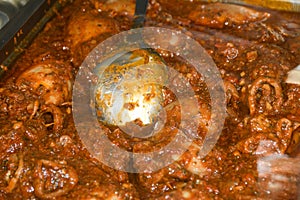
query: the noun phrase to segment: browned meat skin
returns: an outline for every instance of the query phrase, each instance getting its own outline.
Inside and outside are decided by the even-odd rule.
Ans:
[[[183,155],[175,162],[156,172],[136,174],[130,174],[107,167],[95,159],[85,148],[77,134],[72,117],[71,86],[79,66],[91,50],[102,41],[113,35],[130,28],[134,9],[134,1],[75,0],[50,22],[16,63],[13,70],[14,74],[2,82],[0,92],[0,166],[0,199],[33,199],[38,198],[71,199],[251,199],[259,198],[266,199],[276,196],[287,199],[296,199],[297,185],[299,178],[298,171],[293,170],[299,160],[295,152],[300,146],[300,86],[284,83],[287,71],[299,64],[300,25],[299,14],[283,13],[234,5],[214,4],[174,0],[150,0],[146,25],[180,29],[200,43],[213,58],[219,69],[224,82],[227,101],[227,116],[223,131],[214,149],[204,158],[198,158],[198,151],[207,133],[208,124],[211,120],[210,97],[205,81],[199,73],[170,52],[158,49],[167,64],[183,75],[170,75],[176,90],[181,91],[183,87],[180,76],[185,77],[190,83],[195,93],[199,109],[190,109],[190,113],[180,113],[181,108],[174,94],[168,89],[164,89],[167,118],[165,126],[159,133],[146,140],[129,136],[119,128],[102,126],[102,131],[96,134],[105,135],[116,145],[128,151],[139,153],[152,151],[163,147],[173,139],[176,134],[189,135],[189,129],[194,128],[198,122],[196,139]],[[260,171],[261,162],[275,154],[282,156],[287,152],[296,158],[282,157],[270,161],[271,167],[270,172]],[[120,166],[125,162],[130,162],[130,158],[123,155],[114,155],[112,161],[117,158]],[[141,160],[134,168],[147,170],[148,160]],[[94,138],[94,130],[86,130],[87,137]],[[285,168],[277,164],[285,163],[293,168]],[[189,105],[189,98],[182,102]],[[277,172],[278,176],[271,176]]]
[[[266,116],[263,114],[248,118],[244,118],[246,119],[238,125],[246,132],[241,132],[241,138],[244,138],[239,141],[237,145],[237,149],[245,153],[251,153],[261,155],[267,155],[271,153],[279,153],[284,154],[291,142],[292,136],[293,131],[297,128],[297,123],[293,122],[286,118],[277,119],[279,118],[274,116],[274,118]],[[267,140],[266,146],[262,148],[259,148],[260,144],[262,147]]]
[[[60,164],[52,161],[46,160],[38,160],[35,171],[35,178],[33,184],[35,189],[35,193],[39,198],[49,199],[65,195],[70,191],[71,191],[78,181],[78,176],[75,170],[71,167],[69,167],[65,164]]]
[[[241,25],[246,24],[252,22],[262,21],[267,19],[271,15],[268,13],[260,12],[255,10],[240,6],[227,4],[216,3],[214,4],[202,5],[197,7],[189,14],[189,18],[197,24],[198,24],[214,28],[223,28],[224,26]]]
[[[280,109],[283,102],[282,97],[282,91],[281,87],[276,80],[269,78],[265,77],[261,77],[257,79],[256,79],[254,83],[251,86],[249,93],[248,101],[249,105],[250,113],[252,116],[255,112],[260,113],[263,113],[264,111],[268,112],[272,111],[273,112],[278,113]],[[259,106],[258,112],[256,110],[257,106],[257,102]],[[256,94],[258,93],[258,90],[260,94]],[[259,98],[259,100],[256,99]]]
[[[101,42],[107,38],[111,36],[120,32],[120,23],[112,17],[107,13],[98,12],[98,10],[93,9],[91,5],[86,2],[85,9],[76,8],[73,15],[71,15],[67,22],[67,27],[65,41],[67,42],[70,49],[72,58],[71,58],[73,65],[80,66],[83,61],[93,48],[97,46]]]
[[[119,30],[118,26],[118,22],[111,18],[103,16],[98,12],[94,10],[79,10],[70,18],[69,23],[67,28],[67,32],[69,36],[67,40],[69,40],[71,45],[73,49],[74,52],[77,46],[81,44],[94,38],[102,34],[107,33],[116,34]]]
[[[91,0],[97,10],[105,11],[110,12],[111,15],[122,14],[127,15],[131,17],[133,17],[135,9],[135,0],[110,0],[106,1],[98,0]]]
[[[63,62],[55,62],[51,63],[41,63],[31,67],[20,75],[16,81],[16,85],[22,90],[30,90],[34,93],[39,96],[44,103],[47,104],[61,105],[61,104],[71,100],[72,80],[73,79],[70,66],[65,65]]]
[[[26,98],[31,97],[32,101],[26,104],[22,103],[26,106],[27,113],[30,114],[30,119],[44,119],[46,127],[53,126],[53,132],[60,132],[63,126],[64,115],[59,107],[66,103],[71,101],[71,97],[72,83],[73,79],[71,70],[70,66],[66,65],[62,62],[57,61],[55,62],[46,62],[35,65],[26,70],[18,77],[16,81],[16,85],[20,91],[25,91]],[[46,120],[45,114],[51,115],[52,120]]]

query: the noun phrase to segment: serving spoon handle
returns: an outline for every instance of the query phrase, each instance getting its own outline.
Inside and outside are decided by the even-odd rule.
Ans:
[[[148,3],[148,0],[136,0],[136,4],[135,8],[134,19],[132,28],[140,28],[144,26],[144,24],[146,16],[146,12]]]

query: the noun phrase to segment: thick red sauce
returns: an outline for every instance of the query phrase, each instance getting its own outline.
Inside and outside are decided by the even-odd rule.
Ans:
[[[198,128],[198,138],[176,162],[158,171],[151,173],[130,174],[109,168],[90,155],[81,142],[72,119],[72,103],[70,87],[83,60],[96,45],[107,38],[122,31],[129,30],[133,19],[134,3],[130,1],[108,2],[93,0],[75,0],[59,12],[47,25],[13,66],[13,75],[6,78],[0,90],[0,138],[2,142],[0,146],[0,199],[174,199],[299,199],[299,161],[300,119],[300,86],[285,83],[288,71],[300,64],[300,15],[296,13],[282,12],[224,4],[204,4],[196,2],[173,0],[151,0],[147,14],[146,25],[181,30],[201,44],[217,65],[224,82],[227,101],[227,115],[221,136],[212,151],[205,158],[198,159],[196,155],[207,131],[207,127],[211,118],[210,99],[206,84],[200,74],[193,68],[169,52],[157,49],[167,64],[188,79],[198,99],[201,116]],[[164,91],[167,120],[163,129],[156,135],[147,139],[137,139],[127,135],[119,128],[102,125],[103,131],[114,144],[130,152],[149,152],[167,145],[180,130],[180,108],[173,93],[166,88]],[[268,157],[269,172],[261,171],[264,162]],[[181,86],[178,77],[174,76],[173,80],[179,90]],[[141,160],[136,168],[147,167],[147,162]],[[181,123],[195,124],[192,119]],[[122,158],[123,161],[130,162],[130,158]]]

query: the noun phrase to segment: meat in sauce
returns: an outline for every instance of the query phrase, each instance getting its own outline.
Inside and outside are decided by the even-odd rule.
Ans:
[[[197,156],[211,119],[211,101],[207,87],[201,75],[192,67],[170,52],[157,49],[168,65],[177,71],[189,81],[195,93],[199,108],[188,113],[180,113],[181,106],[173,93],[167,87],[164,91],[167,120],[163,128],[155,136],[145,139],[133,138],[125,134],[121,128],[102,126],[103,134],[107,135],[111,142],[124,150],[135,153],[150,152],[168,144],[176,134],[185,134],[187,130],[182,130],[180,123],[184,123],[191,127],[195,124],[199,124],[197,138],[175,162],[155,172],[132,174],[107,167],[92,156],[82,143],[77,133],[72,115],[72,85],[81,64],[90,51],[101,42],[115,34],[130,29],[134,11],[134,1],[75,0],[63,9],[47,25],[14,65],[13,74],[2,81],[0,91],[0,138],[2,142],[0,149],[0,199],[195,199],[299,199],[300,159],[299,149],[300,137],[300,86],[285,83],[288,71],[300,64],[300,14],[219,3],[207,3],[173,0],[151,0],[147,13],[146,26],[162,27],[180,30],[194,39],[202,45],[215,62],[224,81],[227,117],[220,138],[210,153],[202,159]],[[147,168],[148,160],[140,160],[134,168]],[[180,90],[180,78],[174,75],[171,79]],[[181,120],[181,114],[189,116]],[[130,158],[123,158],[125,162],[130,162]],[[200,113],[201,117],[194,118]]]

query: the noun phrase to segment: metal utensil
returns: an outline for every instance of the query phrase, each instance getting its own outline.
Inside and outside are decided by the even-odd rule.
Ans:
[[[164,82],[167,78],[167,74],[166,67],[162,59],[155,51],[143,43],[141,46],[148,48],[135,50],[135,51],[120,53],[97,65],[96,69],[106,68],[99,76],[97,87],[95,89],[95,103],[98,119],[107,124],[117,126],[124,126],[128,123],[133,123],[138,125],[141,127],[148,125],[154,124],[159,113],[162,109],[163,96],[162,89]],[[136,0],[135,18],[133,24],[133,28],[143,27],[148,1],[146,0]],[[142,38],[142,34],[140,31],[137,37]]]

